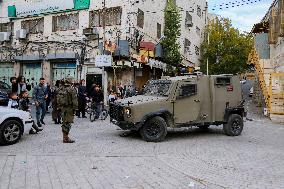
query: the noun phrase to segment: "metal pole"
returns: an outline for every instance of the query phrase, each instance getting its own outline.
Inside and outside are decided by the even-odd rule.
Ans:
[[[208,48],[209,46],[209,25],[208,10],[208,3],[206,3],[206,12],[205,23],[207,27],[208,31],[207,36]],[[207,61],[206,65],[207,75],[209,75],[209,63],[208,54],[207,57]]]
[[[105,72],[105,68],[103,65],[102,70],[102,81],[104,98],[104,103],[106,106],[107,102],[107,80]],[[105,16],[106,2],[107,1],[103,0],[103,9],[102,13],[103,19],[102,18],[103,30],[103,56],[105,53],[105,42],[106,38],[105,31]]]
[[[206,64],[207,68],[207,75],[209,75],[209,59],[207,54],[207,66]],[[208,44],[208,48],[209,46],[209,32],[208,30],[207,38]]]

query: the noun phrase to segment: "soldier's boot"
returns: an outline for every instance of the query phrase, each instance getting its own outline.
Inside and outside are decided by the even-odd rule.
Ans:
[[[63,143],[74,143],[75,141],[69,138],[68,134],[64,132],[63,133]]]

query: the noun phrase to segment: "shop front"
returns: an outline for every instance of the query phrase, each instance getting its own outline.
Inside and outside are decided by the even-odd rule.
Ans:
[[[72,61],[68,62],[52,62],[52,80],[54,85],[56,81],[59,80],[63,79],[67,77],[71,77],[77,80],[77,70],[76,63],[75,61]]]
[[[40,83],[39,82],[39,81],[42,76],[42,70],[41,63],[23,63],[22,66],[22,77],[23,75],[26,79],[27,84],[30,84],[32,88]]]
[[[9,84],[10,81],[9,81],[12,76],[14,76],[13,68],[14,64],[12,63],[0,63],[0,81],[2,81]]]

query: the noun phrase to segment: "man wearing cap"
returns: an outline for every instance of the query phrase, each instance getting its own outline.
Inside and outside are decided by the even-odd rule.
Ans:
[[[69,77],[67,79],[66,77],[64,84],[60,86],[59,90],[58,91],[58,95],[57,99],[58,107],[61,111],[62,117],[62,127],[63,139],[63,143],[74,143],[75,141],[70,139],[68,135],[71,129],[71,125],[74,121],[74,113],[76,109],[77,111],[78,106],[78,102],[76,90],[72,87],[73,78]]]

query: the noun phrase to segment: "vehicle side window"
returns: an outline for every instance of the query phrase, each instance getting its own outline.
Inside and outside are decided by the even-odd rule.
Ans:
[[[194,95],[197,93],[197,85],[195,84],[189,84],[181,86],[179,92],[179,96],[180,98],[187,97]]]
[[[217,77],[215,83],[215,85],[226,86],[231,85],[231,78],[229,77]]]

